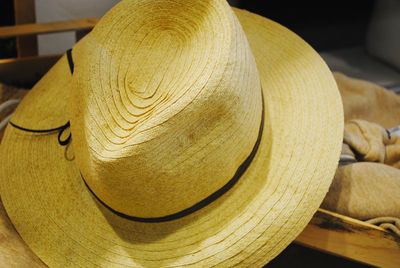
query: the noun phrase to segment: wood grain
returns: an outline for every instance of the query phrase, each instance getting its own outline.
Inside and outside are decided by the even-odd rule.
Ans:
[[[379,227],[351,218],[321,209],[315,215],[311,221],[295,242],[301,245],[356,261],[375,266],[384,267],[400,267],[400,238]]]
[[[27,24],[12,26],[8,26],[0,27],[0,38],[7,38],[11,37],[32,35],[45,34],[62,32],[75,31],[83,31],[92,29],[94,27],[98,20],[97,18],[84,18],[86,19],[81,19],[65,21],[45,23],[31,24]]]

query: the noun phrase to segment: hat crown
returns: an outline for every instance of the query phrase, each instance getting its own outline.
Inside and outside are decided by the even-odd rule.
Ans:
[[[73,141],[77,164],[84,179],[93,192],[108,206],[124,214],[139,217],[161,217],[179,212],[206,198],[226,184],[253,149],[259,132],[262,108],[260,83],[254,60],[241,26],[227,3],[221,0],[199,1],[139,1],[122,1],[103,18],[79,48],[82,56],[75,62],[74,83],[71,122]]]

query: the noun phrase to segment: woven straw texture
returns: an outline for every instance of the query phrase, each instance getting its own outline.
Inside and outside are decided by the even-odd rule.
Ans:
[[[141,217],[154,217],[172,214],[191,206],[220,188],[233,176],[236,170],[250,153],[256,141],[260,127],[262,104],[260,82],[255,62],[243,31],[228,5],[223,1],[178,1],[174,2],[152,1],[133,2],[127,1],[112,9],[99,23],[87,39],[74,50],[75,68],[72,90],[71,121],[76,161],[85,179],[97,196],[117,211]]]
[[[71,119],[73,143],[66,147],[59,146],[56,135],[35,135],[7,127],[0,150],[1,194],[6,210],[21,236],[45,263],[53,267],[102,267],[253,266],[262,266],[282,251],[304,228],[324,198],[336,169],[341,149],[343,129],[343,114],[340,96],[331,73],[317,53],[296,35],[276,23],[245,11],[235,10],[240,23],[225,1],[124,1],[111,11],[94,31],[74,48],[73,54],[77,69],[71,77],[66,57],[62,58],[22,101],[11,121],[28,128],[40,129],[63,125]],[[261,144],[253,161],[238,183],[220,198],[206,207],[181,219],[162,223],[140,223],[121,218],[102,206],[89,191],[81,177],[81,171],[95,192],[114,207],[132,215],[147,216],[162,215],[177,211],[213,191],[230,178],[235,165],[240,164],[254,145],[260,122],[261,104],[261,87],[265,98],[264,112],[265,122]],[[104,38],[118,31],[109,27],[126,27],[131,23],[118,20],[120,12],[126,12],[133,26],[137,24],[135,13],[147,18],[142,27],[125,35],[117,34],[110,44]],[[117,180],[118,175],[137,174],[123,166],[142,167],[143,177],[138,179],[145,184],[140,193],[145,202],[129,197],[129,193],[139,193],[139,189],[131,189],[138,181]],[[133,51],[119,51],[117,44],[125,42],[150,47],[157,46],[153,55],[137,54]],[[167,16],[169,12],[175,12],[169,28],[160,25],[159,13]],[[175,22],[182,26],[177,37],[163,33],[176,28]],[[178,49],[168,38],[184,38]],[[150,144],[135,152],[128,144]],[[145,27],[157,27],[161,33],[148,33]],[[151,171],[157,174],[158,185],[152,185]],[[187,161],[174,154],[174,150],[185,155]],[[96,72],[109,74],[95,80]],[[129,9],[132,2],[136,3],[136,13]],[[96,44],[104,49],[104,54],[98,54]],[[136,88],[121,93],[116,88]],[[169,201],[158,195],[171,193]],[[185,7],[182,14],[177,10],[183,2]],[[119,199],[138,206],[126,206]],[[142,76],[154,78],[148,81],[140,80]],[[194,180],[183,183],[178,181],[185,178]],[[133,159],[137,153],[145,159]],[[158,140],[158,147],[154,147],[153,140]],[[123,163],[126,156],[132,163]],[[179,23],[179,19],[187,20],[186,24]],[[154,165],[152,169],[147,166],[148,161]],[[166,167],[173,172],[164,174]],[[180,147],[169,147],[181,142]],[[174,62],[171,66],[163,60]],[[166,179],[175,181],[169,185]]]

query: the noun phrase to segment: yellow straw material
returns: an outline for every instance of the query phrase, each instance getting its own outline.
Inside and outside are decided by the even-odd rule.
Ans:
[[[343,116],[341,100],[334,80],[327,66],[313,49],[297,36],[277,23],[245,11],[231,9],[225,1],[138,0],[122,1],[103,18],[91,33],[73,48],[74,74],[70,73],[67,58],[63,57],[23,100],[12,118],[12,123],[32,129],[53,128],[71,122],[72,143],[65,147],[58,145],[56,134],[34,135],[8,126],[0,150],[0,182],[1,196],[9,216],[23,239],[46,264],[53,267],[103,267],[262,266],[282,251],[303,229],[319,206],[328,190],[338,162],[342,144]],[[127,215],[141,217],[159,217],[178,212],[205,198],[226,184],[253,149],[259,133],[262,111],[264,118],[261,142],[254,158],[245,172],[231,189],[210,204],[191,214],[172,221],[157,223],[137,222],[120,217],[97,200],[88,187],[109,207]]]

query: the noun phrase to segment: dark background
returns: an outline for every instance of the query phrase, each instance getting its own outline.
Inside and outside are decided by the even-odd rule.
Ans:
[[[0,0],[0,26],[12,25],[16,22],[14,22],[13,1],[11,0]],[[15,57],[16,55],[15,39],[11,38],[9,39],[0,39],[0,58],[6,58]]]
[[[302,37],[314,47],[317,51],[323,51],[348,47],[361,46],[364,44],[368,22],[372,12],[375,0],[322,0],[318,1],[304,0],[230,0],[229,2],[237,7],[242,8],[267,17],[284,25]],[[14,23],[12,0],[1,0],[0,17],[0,25],[10,25]],[[14,39],[7,40],[0,40],[0,58],[14,57],[16,53]]]
[[[237,2],[236,6],[256,13],[271,19],[287,27],[298,34],[314,47],[317,51],[337,49],[348,47],[360,46],[364,44],[369,19],[371,16],[375,0],[323,0],[319,1],[301,0],[255,0],[251,1],[240,0],[231,2]]]

